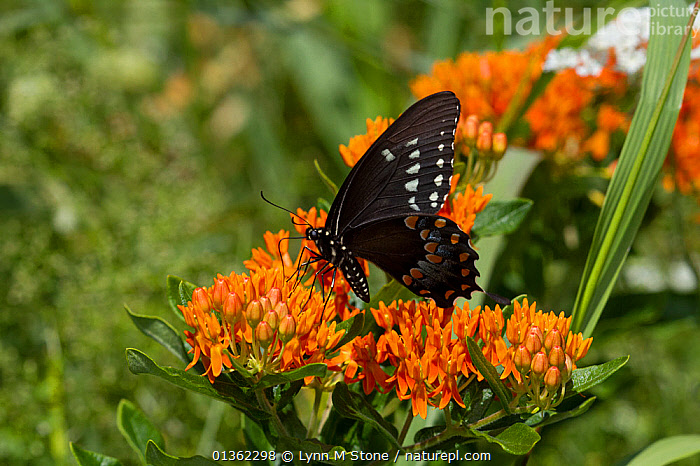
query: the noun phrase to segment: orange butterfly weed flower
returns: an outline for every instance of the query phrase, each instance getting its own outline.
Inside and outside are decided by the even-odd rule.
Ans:
[[[625,113],[618,110],[612,105],[604,103],[600,105],[596,121],[596,129],[583,144],[583,151],[590,153],[592,158],[597,161],[601,161],[608,155],[610,148],[610,139],[612,134],[616,131],[621,131],[626,133],[629,128],[630,120],[629,116]]]
[[[324,305],[322,294],[301,286],[293,287],[283,276],[281,269],[260,269],[252,271],[250,276],[233,272],[229,276],[217,275],[213,286],[196,288],[186,306],[178,306],[186,322],[194,330],[185,330],[186,341],[192,347],[193,361],[187,366],[188,370],[200,361],[203,365],[207,376],[212,384],[226,370],[234,370],[234,362],[254,374],[277,373],[301,367],[312,362],[326,362],[326,352],[334,348],[344,334],[344,330],[336,330],[335,309]]]
[[[460,175],[456,174],[452,177],[451,184],[451,195],[437,214],[451,219],[459,226],[461,230],[468,234],[470,233],[476,218],[476,214],[484,209],[493,196],[493,194],[483,194],[483,184],[476,189],[470,185],[466,185],[463,192],[456,190]]]
[[[252,249],[252,255],[251,259],[245,260],[244,264],[247,269],[252,271],[255,270],[277,268],[284,268],[286,277],[290,277],[295,271],[295,266],[288,252],[288,244],[289,232],[285,230],[281,230],[275,234],[269,231],[266,232],[263,237],[266,249],[260,247]]]
[[[376,321],[386,332],[377,339],[376,348],[372,347],[372,354],[376,354],[376,363],[395,367],[392,374],[386,378],[377,372],[379,366],[375,366],[371,378],[383,393],[395,388],[400,399],[411,399],[413,414],[426,418],[428,405],[442,409],[452,400],[464,407],[464,403],[459,393],[460,389],[459,380],[461,376],[483,378],[474,367],[468,354],[466,338],[484,334],[487,339],[482,350],[491,360],[492,351],[505,357],[506,349],[498,328],[491,326],[492,311],[488,308],[482,312],[480,307],[470,310],[468,304],[445,309],[435,306],[434,301],[406,302],[399,300],[387,305],[380,302],[378,309],[370,309]],[[366,371],[367,364],[349,363],[346,369],[346,380],[357,379],[358,370]],[[371,388],[371,381],[363,386],[367,394]],[[354,347],[354,354],[359,354],[359,348]],[[503,324],[503,318],[500,314],[500,328]],[[477,333],[482,326],[485,330]],[[497,306],[496,313],[501,312]]]

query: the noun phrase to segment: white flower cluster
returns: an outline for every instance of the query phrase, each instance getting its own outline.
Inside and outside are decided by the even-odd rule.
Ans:
[[[543,71],[559,71],[565,69],[574,69],[579,76],[598,76],[601,72],[608,57],[610,49],[614,50],[616,61],[615,69],[629,75],[638,72],[646,62],[646,44],[649,40],[650,22],[652,11],[649,7],[643,8],[626,8],[622,10],[615,20],[609,22],[597,30],[584,47],[578,49],[570,48],[563,48],[550,51],[543,66]],[[691,59],[700,58],[700,46],[691,52]]]

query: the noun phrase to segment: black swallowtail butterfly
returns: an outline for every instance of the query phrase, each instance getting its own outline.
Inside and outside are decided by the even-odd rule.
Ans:
[[[365,302],[369,301],[370,295],[366,276],[356,257],[371,261],[417,295],[434,299],[439,307],[450,307],[457,297],[470,298],[473,291],[483,291],[474,281],[479,274],[474,264],[479,255],[470,246],[470,238],[452,220],[436,215],[448,196],[453,169],[455,131],[460,113],[460,102],[452,92],[440,92],[420,100],[405,111],[371,146],[350,172],[336,195],[323,228],[307,228],[305,238],[314,241],[322,258],[341,271],[357,296]]]

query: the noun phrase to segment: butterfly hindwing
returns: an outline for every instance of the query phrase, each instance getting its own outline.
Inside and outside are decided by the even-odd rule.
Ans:
[[[386,218],[369,223],[361,228],[349,230],[343,242],[350,245],[355,255],[370,260],[416,294],[423,297],[433,298],[439,307],[448,307],[453,305],[454,299],[461,296],[469,299],[473,291],[482,291],[475,281],[479,274],[474,263],[479,255],[471,248],[469,235],[461,231],[455,222],[449,219],[435,215],[418,215],[397,216]]]
[[[405,111],[373,144],[350,172],[340,189],[330,209],[326,226],[333,235],[341,235],[345,231],[382,218],[400,215],[421,214],[434,214],[440,210],[449,192],[454,152],[454,137],[460,110],[459,101],[452,92],[441,92],[424,98]]]

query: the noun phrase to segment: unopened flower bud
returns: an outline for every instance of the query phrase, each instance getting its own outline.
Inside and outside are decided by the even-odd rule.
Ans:
[[[482,154],[487,153],[491,150],[492,146],[492,139],[491,134],[485,132],[481,132],[477,138],[476,147],[478,151]]]
[[[507,148],[507,138],[505,133],[497,133],[493,135],[492,142],[492,148],[495,160],[500,160],[503,156]]]
[[[258,299],[261,305],[264,312],[267,312],[273,309],[270,298],[266,296],[262,296]]]
[[[520,345],[515,351],[513,358],[513,361],[517,370],[523,374],[527,373],[530,369],[532,361],[532,355],[524,345]]]
[[[536,354],[542,349],[543,343],[542,333],[538,326],[532,326],[525,339],[524,343],[527,348],[531,354]]]
[[[257,340],[262,347],[267,347],[272,340],[274,335],[274,331],[268,323],[263,321],[256,326],[255,331],[255,335]]]
[[[272,330],[276,330],[278,327],[280,322],[280,318],[278,314],[273,310],[269,310],[265,315],[263,320],[269,324],[272,329]]]
[[[546,354],[541,351],[534,355],[532,362],[531,367],[533,374],[538,377],[540,377],[545,373],[549,367],[548,359]]]
[[[211,308],[211,301],[207,292],[205,288],[199,287],[194,290],[193,295],[193,304],[199,308],[203,312],[208,312]]]
[[[227,280],[223,276],[219,274],[215,281],[213,288],[212,298],[214,307],[220,309],[223,303],[230,291],[229,286]]]
[[[475,145],[477,137],[479,133],[478,132],[479,121],[476,115],[473,114],[468,116],[465,122],[465,126],[464,133],[466,141],[469,145]]]
[[[556,390],[559,386],[561,382],[561,374],[559,369],[555,366],[551,366],[547,371],[544,377],[544,381],[545,385],[550,392]]]
[[[571,378],[573,369],[573,361],[571,357],[567,354],[566,353],[565,358],[564,370],[562,370],[562,377],[563,383],[567,383]]]
[[[296,332],[296,322],[291,314],[286,314],[281,320],[278,331],[279,336],[282,341],[286,343],[294,337]]]
[[[262,306],[259,300],[252,300],[248,305],[246,309],[246,318],[249,325],[253,328],[257,326],[262,319],[264,314]]]
[[[544,340],[544,344],[545,348],[549,351],[555,346],[563,346],[563,341],[562,336],[560,331],[556,327],[548,332]]]
[[[230,292],[227,296],[222,305],[224,318],[231,325],[233,325],[239,321],[242,317],[243,303],[238,295],[234,292]]]
[[[478,128],[478,133],[479,135],[483,134],[487,134],[489,138],[491,138],[493,134],[493,125],[492,123],[488,121],[483,121],[485,122],[481,122]]]
[[[279,287],[273,287],[268,291],[267,296],[270,300],[270,301],[272,308],[275,308],[282,298],[282,293]]]
[[[275,311],[278,315],[280,319],[288,315],[289,314],[289,310],[287,305],[286,302],[279,302],[275,307]]]
[[[555,345],[549,352],[549,363],[553,366],[555,366],[561,370],[564,368],[565,360],[565,354],[561,346]]]

